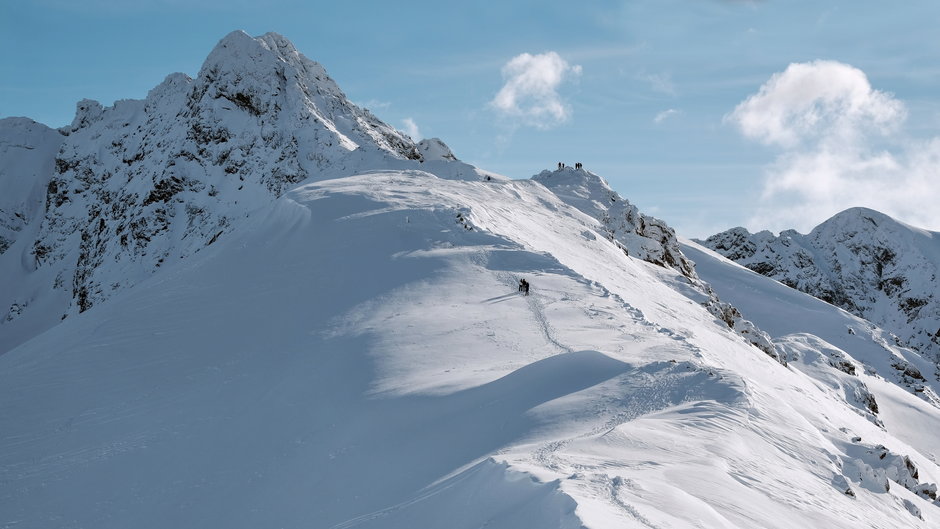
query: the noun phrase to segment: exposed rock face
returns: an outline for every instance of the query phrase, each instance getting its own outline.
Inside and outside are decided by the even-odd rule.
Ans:
[[[543,171],[532,178],[551,190],[568,204],[601,221],[607,231],[608,238],[620,245],[626,254],[660,266],[671,268],[689,278],[697,280],[693,263],[682,254],[674,230],[663,221],[640,213],[639,209],[610,188],[606,181],[597,175],[585,170],[567,167],[554,171]]]
[[[289,186],[306,179],[362,169],[385,160],[422,160],[414,142],[366,111],[352,104],[320,65],[302,56],[284,37],[271,33],[255,38],[236,31],[222,39],[208,57],[195,80],[183,74],[171,74],[143,100],[122,100],[107,108],[92,100],[79,101],[75,118],[53,159],[54,173],[44,186],[45,215],[31,251],[35,268],[55,267],[55,288],[72,293],[67,313],[84,311],[108,297],[113,292],[147,277],[165,263],[191,255],[238,227],[239,221],[279,196]],[[9,226],[1,236],[17,228],[5,209],[0,224]]]
[[[876,211],[864,208],[853,208],[838,214],[804,235],[788,229],[775,237],[768,231],[751,234],[743,228],[735,228],[709,237],[702,244],[753,270],[860,316],[897,335],[899,342],[937,359],[940,352],[940,302],[938,298],[937,275],[940,268],[940,234],[910,227]]]
[[[884,493],[891,490],[891,481],[907,489],[935,506],[940,506],[940,501],[937,500],[937,484],[930,482],[921,482],[918,469],[908,456],[897,453],[881,445],[872,446],[861,442],[861,438],[855,438],[853,444],[844,446],[847,455],[841,456],[841,470],[846,479],[838,481],[852,483],[876,493]],[[920,518],[921,513],[919,508],[908,502],[905,506],[911,514]]]

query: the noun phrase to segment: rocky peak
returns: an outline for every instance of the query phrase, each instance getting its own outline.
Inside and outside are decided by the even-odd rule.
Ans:
[[[76,114],[70,126],[70,130],[73,132],[81,128],[89,126],[99,120],[104,112],[104,107],[97,101],[89,99],[83,99],[76,104]]]
[[[717,252],[753,270],[860,316],[897,335],[899,343],[920,351],[937,360],[940,351],[940,295],[935,287],[940,268],[940,234],[911,227],[875,210],[858,207],[837,214],[804,235],[792,230],[783,231],[776,237],[766,231],[752,235],[740,227],[711,236],[701,243]]]
[[[567,203],[601,222],[607,232],[608,238],[620,245],[626,254],[661,266],[674,269],[686,277],[697,281],[693,263],[682,254],[674,230],[661,220],[640,213],[637,207],[614,191],[604,179],[590,171],[568,167],[563,167],[553,171],[545,170],[531,178],[549,189]]]
[[[373,168],[422,161],[422,155],[411,139],[350,102],[322,66],[300,54],[287,39],[271,32],[255,39],[238,30],[224,37],[209,55],[195,79],[180,73],[170,75],[143,100],[121,100],[108,108],[93,100],[81,100],[66,137],[54,130],[56,149],[45,154],[49,168],[39,187],[37,214],[41,221],[29,244],[20,250],[29,268],[53,279],[51,288],[70,303],[52,310],[66,315],[86,310],[117,292],[153,274],[159,268],[197,252],[234,230],[257,209],[271,203],[290,186],[309,178],[334,178]],[[37,301],[41,289],[23,287],[22,291],[5,293],[0,302],[19,309],[9,319],[21,318]],[[450,151],[441,142],[432,154],[445,158]],[[15,211],[8,231],[15,232]],[[12,238],[4,236],[8,248]]]
[[[424,161],[459,161],[449,147],[439,138],[422,139],[417,145],[417,150]]]
[[[419,160],[414,143],[406,136],[381,121],[366,110],[352,104],[322,66],[299,53],[290,41],[274,32],[254,39],[241,31],[234,31],[221,40],[205,61],[194,84],[193,106],[219,116],[235,109],[257,117],[267,116],[284,118],[302,126],[312,122],[323,128],[318,139],[346,151],[362,148],[379,150],[396,157]]]

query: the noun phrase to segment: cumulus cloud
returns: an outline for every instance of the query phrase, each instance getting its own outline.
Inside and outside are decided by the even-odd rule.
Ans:
[[[580,65],[571,65],[554,51],[534,55],[525,52],[513,58],[503,66],[502,73],[505,83],[489,104],[505,117],[517,120],[522,124],[543,128],[548,128],[564,122],[570,117],[571,109],[564,101],[558,91],[563,82],[579,76],[581,72]]]
[[[767,167],[757,214],[749,222],[750,227],[774,229],[795,228],[804,232],[834,214],[849,207],[864,206],[879,210],[906,222],[931,229],[940,228],[940,217],[934,205],[940,200],[940,189],[931,182],[940,171],[940,138],[917,141],[908,140],[900,131],[907,114],[905,104],[890,94],[873,89],[865,73],[852,66],[832,61],[816,61],[790,65],[786,70],[771,77],[757,92],[738,105],[726,118],[748,138],[780,149],[777,159]]]
[[[754,94],[738,105],[726,119],[737,125],[745,136],[769,145],[792,147],[807,141],[856,141],[863,131],[872,131],[884,134],[892,132],[906,116],[904,105],[890,95],[873,89],[863,71],[849,65],[833,61],[816,61],[808,63],[791,64],[784,72],[775,74]]]
[[[679,110],[670,108],[657,114],[653,120],[655,124],[659,124],[668,119],[679,114],[680,112]]]
[[[420,140],[422,137],[419,129],[417,124],[412,118],[408,117],[402,121],[403,127],[402,131],[414,140]]]

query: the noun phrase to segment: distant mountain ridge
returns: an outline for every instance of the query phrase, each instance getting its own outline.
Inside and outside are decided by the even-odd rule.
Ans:
[[[940,291],[937,284],[940,267],[940,234],[908,226],[882,213],[866,208],[851,208],[834,216],[804,235],[792,230],[783,231],[776,237],[767,230],[753,234],[740,227],[716,234],[700,242],[707,247],[759,273],[858,315],[895,334],[903,344],[920,351],[935,360],[940,359]]]

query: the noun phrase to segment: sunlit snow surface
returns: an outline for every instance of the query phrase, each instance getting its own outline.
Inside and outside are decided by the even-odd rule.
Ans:
[[[940,508],[893,481],[887,491],[878,486],[897,468],[881,465],[876,445],[910,458],[924,484],[940,480],[930,447],[936,446],[938,409],[889,379],[866,375],[854,348],[790,318],[778,324],[767,296],[779,295],[764,281],[726,296],[774,337],[790,339],[790,367],[783,366],[743,340],[701,307],[701,295],[677,272],[632,259],[603,235],[599,221],[572,208],[536,181],[448,180],[418,171],[384,171],[302,185],[256,215],[236,233],[0,356],[0,527],[301,527],[305,528],[786,527],[936,527]],[[852,375],[807,360],[817,345],[800,347],[797,332],[813,332],[853,361],[883,410],[874,418],[844,393]],[[839,317],[806,296],[784,299],[807,322]],[[703,276],[733,283],[745,270],[714,257],[715,272]],[[531,296],[522,297],[515,287],[523,276],[532,284]],[[839,325],[862,325],[847,315]]]

